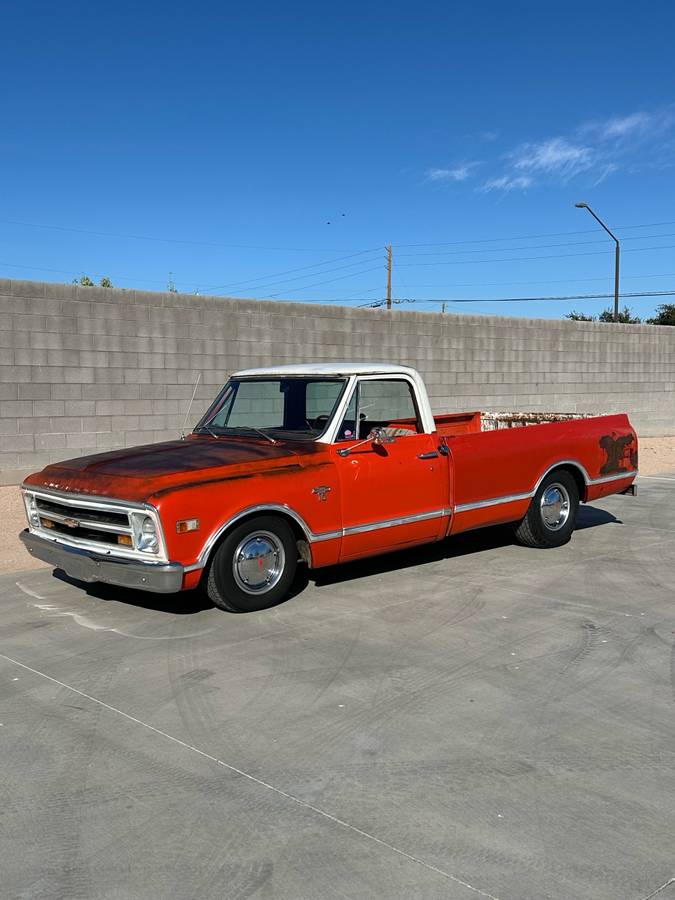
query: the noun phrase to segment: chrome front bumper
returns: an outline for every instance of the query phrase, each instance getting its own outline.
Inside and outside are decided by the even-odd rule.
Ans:
[[[184,568],[180,563],[154,563],[103,554],[70,546],[38,536],[25,529],[19,536],[31,555],[63,571],[74,579],[86,582],[100,582],[159,593],[170,593],[179,591],[182,587]]]

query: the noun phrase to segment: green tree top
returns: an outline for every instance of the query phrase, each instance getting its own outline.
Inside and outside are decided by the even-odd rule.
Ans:
[[[94,281],[87,275],[83,274],[80,278],[76,278],[73,280],[73,284],[84,287],[92,287],[96,286]],[[106,277],[102,277],[98,285],[103,288],[112,288],[113,284],[110,278]]]
[[[675,326],[675,304],[663,304],[658,307],[657,308],[655,317],[646,321],[650,324]]]
[[[563,317],[575,321],[588,321],[590,322],[597,321],[605,323],[614,323],[614,310],[609,308],[602,311],[598,317],[582,313],[574,310],[568,313]],[[626,324],[640,324],[642,320],[639,316],[634,316],[631,309],[626,306],[619,313],[618,322]],[[672,309],[675,310],[675,305]]]

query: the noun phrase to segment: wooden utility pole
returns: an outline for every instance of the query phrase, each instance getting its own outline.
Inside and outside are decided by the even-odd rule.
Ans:
[[[388,254],[387,261],[387,291],[386,306],[387,310],[392,310],[392,299],[391,295],[392,283],[392,245],[388,245],[386,249]]]

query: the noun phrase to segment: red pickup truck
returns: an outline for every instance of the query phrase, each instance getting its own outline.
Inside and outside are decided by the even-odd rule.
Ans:
[[[299,562],[317,568],[434,541],[474,528],[512,522],[517,540],[531,547],[559,547],[571,538],[579,504],[614,493],[632,493],[637,472],[637,438],[626,415],[594,416],[482,415],[476,412],[434,416],[419,372],[404,366],[347,363],[283,366],[242,371],[232,376],[192,433],[183,439],[94,455],[53,464],[27,478],[22,487],[29,527],[20,535],[29,552],[82,581],[98,581],[158,592],[171,592],[203,586],[216,606],[231,611],[253,611],[274,605],[287,595]]]

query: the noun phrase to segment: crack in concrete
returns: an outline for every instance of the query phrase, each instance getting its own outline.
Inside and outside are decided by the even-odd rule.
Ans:
[[[671,878],[654,891],[645,897],[641,898],[641,900],[649,900],[654,897],[665,889],[669,886],[675,883],[675,877],[671,877]]]

